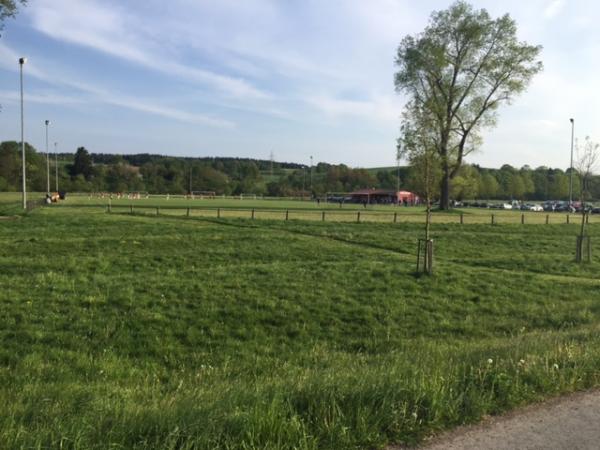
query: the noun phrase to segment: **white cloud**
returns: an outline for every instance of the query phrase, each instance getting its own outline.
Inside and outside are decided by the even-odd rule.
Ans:
[[[60,86],[74,89],[91,96],[87,101],[112,105],[169,118],[180,121],[219,128],[233,128],[236,124],[231,121],[193,113],[162,105],[158,105],[149,101],[115,93],[103,88],[72,79],[62,73],[50,73],[40,70],[36,63],[28,61],[24,70],[26,77],[30,76],[55,86]],[[77,99],[73,97],[55,94],[51,95],[35,94],[26,93],[26,99],[39,103],[48,103],[61,104],[76,103]],[[0,67],[13,71],[18,71],[18,63],[11,65],[7,61],[17,61],[16,52],[5,45],[0,43]],[[5,92],[9,101],[14,99],[17,94]]]
[[[307,98],[308,103],[325,114],[335,117],[352,116],[372,121],[390,123],[398,123],[401,110],[399,103],[392,98],[382,96],[367,100],[350,100],[334,98],[326,95],[321,95]]]
[[[138,21],[124,10],[112,9],[90,0],[78,0],[76,3],[64,0],[38,0],[36,7],[31,9],[31,15],[34,28],[52,38],[87,47],[169,75],[177,75],[186,79],[203,83],[230,95],[243,98],[262,99],[269,98],[268,94],[253,86],[243,79],[226,76],[178,62],[174,55],[161,53],[160,47],[154,43],[155,37],[144,34],[144,26],[136,26]]]
[[[63,95],[59,93],[47,91],[35,91],[31,92],[25,92],[24,101],[42,104],[59,105],[74,105],[83,103],[83,99],[71,96]],[[16,91],[0,90],[0,101],[4,103],[16,103],[20,101],[20,93]]]
[[[544,15],[547,19],[551,19],[555,17],[562,11],[566,4],[565,0],[552,0],[547,6],[544,10]]]

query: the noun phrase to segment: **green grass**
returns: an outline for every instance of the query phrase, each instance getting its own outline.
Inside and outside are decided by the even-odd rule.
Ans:
[[[129,211],[131,205],[137,213],[155,214],[156,208],[160,208],[161,214],[186,215],[189,207],[193,216],[217,217],[217,209],[221,209],[221,217],[236,218],[249,218],[254,208],[256,219],[284,220],[289,210],[288,219],[313,220],[322,221],[322,212],[326,211],[326,221],[343,222],[355,222],[360,211],[360,222],[393,222],[395,214],[397,222],[424,222],[425,214],[425,207],[409,207],[389,205],[368,205],[366,209],[362,204],[347,203],[341,206],[337,203],[330,203],[311,201],[272,199],[236,199],[228,198],[202,199],[187,199],[182,196],[170,196],[168,200],[163,196],[152,196],[146,199],[132,200],[124,198],[110,200],[113,210],[117,212]],[[433,211],[433,221],[439,223],[460,223],[461,213],[465,224],[489,224],[493,214],[495,223],[506,224],[519,224],[523,215],[527,224],[546,224],[546,215],[550,224],[566,224],[568,215],[571,223],[577,223],[581,216],[561,213],[523,212],[519,211],[466,208],[447,211]],[[72,207],[107,208],[109,199],[85,195],[68,196],[67,201],[61,202],[60,207]],[[590,223],[600,223],[600,215],[592,215],[589,219]]]
[[[308,449],[380,448],[390,443],[415,443],[432,433],[552,395],[600,385],[600,343],[599,262],[583,265],[572,263],[577,225],[485,225],[433,224],[437,269],[434,277],[414,277],[416,241],[422,231],[418,224],[312,222],[114,214],[83,207],[40,208],[16,220],[0,222],[0,419],[0,448]],[[600,225],[591,224],[592,235],[599,235]]]

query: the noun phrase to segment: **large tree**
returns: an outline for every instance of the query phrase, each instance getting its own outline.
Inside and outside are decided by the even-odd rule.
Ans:
[[[427,27],[420,34],[405,37],[398,48],[396,62],[399,69],[395,76],[396,91],[408,95],[407,111],[417,109],[427,111],[427,120],[432,122],[433,132],[437,135],[436,146],[443,176],[440,185],[440,205],[443,210],[449,208],[450,182],[457,174],[466,155],[475,149],[480,139],[480,130],[494,125],[499,106],[509,102],[518,94],[525,90],[533,76],[542,70],[542,63],[537,59],[542,48],[518,41],[515,21],[508,14],[493,20],[485,9],[476,10],[466,2],[459,0],[446,10],[434,12]],[[404,120],[417,121],[422,114],[413,118],[406,114]]]
[[[74,177],[78,175],[82,175],[87,181],[91,178],[93,171],[93,164],[92,159],[88,151],[83,147],[79,147],[75,153],[74,162],[72,167],[71,174]]]

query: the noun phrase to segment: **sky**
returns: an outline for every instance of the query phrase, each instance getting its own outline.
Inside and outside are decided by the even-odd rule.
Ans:
[[[45,119],[50,120],[49,133],[50,151],[56,141],[59,152],[74,152],[80,145],[96,153],[150,153],[183,156],[226,156],[260,158],[308,164],[312,155],[315,162],[343,163],[355,167],[394,166],[400,117],[406,98],[394,91],[395,54],[402,37],[422,31],[432,11],[448,8],[450,0],[169,0],[30,0],[15,19],[7,19],[0,41],[0,140],[20,140],[19,57],[29,58],[24,68],[25,102],[25,139],[41,151],[45,150]],[[483,144],[466,162],[499,168],[502,164],[559,167],[569,167],[571,132],[570,117],[575,118],[575,137],[600,139],[600,91],[598,83],[600,64],[600,3],[584,0],[473,0],[474,7],[487,9],[494,17],[508,13],[517,21],[519,39],[544,47],[541,56],[545,71],[533,80],[527,92],[499,110],[498,126],[485,132]]]

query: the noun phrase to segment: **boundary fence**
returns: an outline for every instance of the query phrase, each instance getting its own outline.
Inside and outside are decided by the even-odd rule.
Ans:
[[[144,215],[224,218],[242,218],[256,220],[308,220],[326,222],[353,222],[357,223],[366,222],[391,223],[421,223],[425,221],[425,213],[410,213],[361,210],[322,210],[247,208],[213,207],[198,207],[134,205],[113,205],[106,205],[106,213],[117,212]],[[575,214],[545,214],[541,213],[497,214],[434,213],[431,217],[432,223],[483,224],[495,225],[500,224],[581,224],[581,215]],[[587,215],[587,223],[600,223],[600,215]]]

